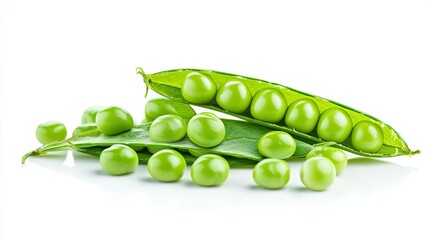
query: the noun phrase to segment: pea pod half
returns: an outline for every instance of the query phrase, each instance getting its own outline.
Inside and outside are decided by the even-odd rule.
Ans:
[[[304,141],[310,144],[326,143],[330,145],[358,155],[370,157],[391,157],[405,155],[413,155],[419,153],[419,151],[412,151],[396,131],[390,126],[375,117],[333,101],[306,93],[278,84],[258,79],[220,72],[208,70],[190,69],[180,69],[164,71],[152,74],[145,74],[142,68],[137,68],[137,73],[141,74],[148,89],[150,88],[159,94],[166,97],[177,101],[189,103],[182,96],[181,88],[187,75],[194,72],[210,76],[214,81],[218,87],[230,81],[235,80],[245,82],[253,96],[261,89],[268,88],[275,89],[284,94],[288,102],[292,102],[299,99],[308,98],[317,103],[318,107],[321,112],[334,107],[339,108],[347,112],[354,124],[365,120],[376,124],[381,128],[383,135],[383,144],[377,152],[373,153],[356,150],[352,145],[350,137],[341,143],[329,142],[325,141],[318,137],[316,132],[304,133],[291,128],[281,123],[272,123],[252,118],[250,111],[246,111],[239,114],[224,110],[214,100],[206,104],[194,104],[194,105],[225,113],[241,119],[273,129],[282,130],[288,132],[297,139]]]

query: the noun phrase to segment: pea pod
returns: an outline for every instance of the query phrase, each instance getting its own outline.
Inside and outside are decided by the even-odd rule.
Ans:
[[[259,138],[271,130],[267,128],[243,121],[223,119],[226,131],[226,136],[224,141],[218,146],[211,148],[203,148],[196,145],[187,137],[178,142],[170,143],[160,143],[151,141],[149,135],[150,122],[136,126],[129,131],[110,136],[102,134],[96,129],[81,134],[65,140],[45,145],[25,155],[22,159],[23,165],[28,157],[40,155],[50,152],[68,150],[72,149],[85,152],[85,149],[96,147],[108,147],[117,144],[123,144],[132,147],[162,147],[173,148],[181,150],[203,150],[212,153],[225,156],[227,158],[232,157],[232,158],[256,161],[262,160],[263,156],[259,153],[257,149]],[[297,146],[293,158],[304,157],[312,150],[313,146],[298,140],[296,142]]]
[[[304,141],[310,144],[316,144],[325,143],[358,155],[370,157],[391,157],[405,155],[413,155],[419,153],[419,151],[412,151],[398,133],[390,126],[378,119],[372,116],[334,101],[299,91],[282,85],[258,79],[231,74],[208,70],[190,69],[180,69],[164,71],[152,74],[145,74],[141,68],[137,68],[137,73],[142,76],[148,90],[150,88],[161,95],[176,101],[182,102],[186,102],[181,93],[181,87],[185,78],[189,73],[196,72],[210,76],[215,82],[218,87],[232,80],[244,81],[253,95],[260,90],[266,88],[272,88],[278,90],[284,94],[289,102],[304,98],[309,98],[316,102],[321,112],[332,107],[337,107],[347,112],[354,123],[364,120],[372,122],[376,124],[382,129],[384,140],[382,147],[375,153],[360,151],[353,148],[349,137],[343,143],[327,142],[318,137],[314,131],[307,134],[288,127],[281,123],[270,123],[259,120],[253,118],[248,110],[240,114],[227,111],[218,106],[215,100],[203,105],[199,104],[194,105],[217,111],[257,124],[273,129],[285,131],[291,134],[297,139]]]

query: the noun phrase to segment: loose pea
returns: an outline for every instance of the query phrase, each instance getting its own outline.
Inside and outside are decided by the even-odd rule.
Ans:
[[[272,189],[279,189],[284,187],[288,182],[290,178],[290,167],[285,161],[277,159],[266,159],[261,161],[254,167],[253,172],[253,178],[256,184],[263,188]]]
[[[234,81],[229,81],[224,84],[218,89],[216,97],[216,101],[219,106],[224,109],[231,112],[236,113],[242,113],[248,108],[250,104],[252,99],[252,95],[249,89],[245,83],[237,80],[232,80]]]
[[[265,88],[258,91],[253,98],[251,104],[250,111],[253,118],[263,121],[272,123],[276,123],[280,121],[285,115],[287,107],[287,102],[283,94],[279,90],[271,88]]]
[[[213,79],[209,76],[205,74],[193,72],[187,75],[183,83],[182,90],[181,88],[182,95],[184,99],[191,103],[198,104],[206,104],[213,100],[216,94],[217,88],[216,84]]]
[[[95,123],[96,121],[96,117],[97,113],[103,109],[104,109],[104,107],[98,106],[94,106],[87,108],[82,115],[81,120],[81,124],[86,124]]]
[[[226,180],[229,174],[230,167],[227,161],[222,157],[218,155],[212,154],[207,154],[198,158],[193,164],[191,168],[191,177],[194,183],[203,186],[217,186],[223,184]]]
[[[174,182],[179,180],[184,174],[186,167],[186,162],[182,155],[178,152],[174,150],[170,149],[166,149],[158,152],[151,156],[148,161],[147,166],[149,172],[152,177],[157,180],[163,182]]]
[[[384,137],[382,129],[376,124],[369,121],[364,120],[357,123],[354,127],[352,131],[351,140],[352,145],[354,149],[367,152],[374,153],[378,152],[382,146],[384,141]]]
[[[316,191],[322,191],[328,189],[334,182],[336,174],[335,166],[328,158],[316,156],[305,160],[301,167],[300,174],[300,178],[302,182],[305,186],[311,190]]]
[[[310,133],[315,128],[319,118],[320,113],[317,104],[313,100],[306,98],[300,99],[295,101],[289,106],[285,117],[285,121],[286,125],[300,132],[306,133]]]
[[[350,135],[353,125],[352,121],[348,113],[343,110],[339,108],[334,107],[324,111],[320,117],[317,127],[317,132],[318,136],[324,140],[329,141],[333,141],[338,143],[342,143]]]
[[[324,157],[330,160],[334,164],[336,171],[336,175],[338,175],[346,168],[348,159],[347,160],[347,156],[345,152],[339,149],[331,147],[327,147],[319,146],[314,148],[306,155],[306,159],[309,159],[313,157],[319,156]]]
[[[130,113],[123,109],[118,107],[108,107],[98,112],[96,116],[96,120],[97,126],[100,131],[101,132],[106,135],[115,135],[129,130],[134,126],[134,121]]]
[[[148,146],[147,149],[151,154],[154,154],[162,150],[167,149],[171,149],[171,147],[165,146]]]
[[[177,115],[167,114],[169,115],[164,115],[157,118],[153,121],[150,127],[149,132],[150,139],[155,142],[161,142],[168,143],[180,141],[186,135],[187,129],[186,124],[183,118]]]
[[[285,159],[291,157],[294,153],[296,149],[296,142],[294,138],[289,134],[285,132],[279,131],[270,131],[261,137],[258,142],[258,150],[264,157],[280,159]]]
[[[97,129],[97,125],[94,123],[89,123],[87,124],[83,124],[75,128],[72,134],[73,137],[77,136],[83,133],[95,130]]]
[[[188,136],[193,143],[199,146],[208,148],[213,147],[220,144],[224,140],[225,136],[225,127],[222,121],[212,113],[202,113],[196,115],[192,117],[188,124],[187,132]]]
[[[39,125],[36,130],[36,137],[38,141],[42,144],[45,144],[57,141],[63,140],[66,138],[67,132],[65,125],[63,123],[56,121],[49,121]]]
[[[131,148],[125,145],[120,144],[116,144],[102,151],[100,158],[100,165],[103,170],[107,173],[113,175],[121,175],[129,173],[134,172],[138,165],[139,161],[137,153]]]

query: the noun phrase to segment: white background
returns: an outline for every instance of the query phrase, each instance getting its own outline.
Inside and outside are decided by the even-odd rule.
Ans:
[[[201,1],[52,1],[42,0],[36,1],[1,1],[0,10],[1,150],[0,239],[274,239],[316,238],[323,239],[429,239],[427,230],[429,169],[428,148],[428,88],[424,85],[429,78],[429,3],[425,1],[262,1],[214,1],[208,4]],[[149,73],[184,67],[211,69],[269,80],[335,100],[377,116],[397,129],[413,149],[420,149],[423,153],[412,158],[402,157],[384,160],[350,162],[349,166],[327,192],[313,192],[303,189],[298,176],[300,162],[291,162],[292,172],[291,180],[285,189],[277,191],[262,190],[254,186],[250,169],[233,170],[227,182],[220,188],[200,188],[191,183],[188,170],[180,183],[162,184],[151,180],[144,165],[133,174],[120,177],[105,176],[100,170],[96,159],[63,154],[31,159],[23,169],[20,165],[20,157],[26,152],[39,146],[34,136],[36,125],[47,120],[62,120],[70,130],[79,124],[81,112],[91,105],[119,105],[129,110],[138,122],[142,119],[144,110],[144,85],[135,73],[136,66],[141,66]]]

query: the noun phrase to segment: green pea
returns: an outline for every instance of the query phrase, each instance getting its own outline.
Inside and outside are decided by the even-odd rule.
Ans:
[[[357,123],[354,127],[352,131],[351,140],[352,145],[354,149],[366,152],[374,153],[378,152],[383,145],[384,137],[382,129],[376,124],[369,121],[364,120]]]
[[[294,138],[289,134],[285,132],[279,131],[270,131],[261,137],[258,142],[258,150],[264,157],[280,159],[285,159],[291,157],[294,153],[296,149],[296,142]]]
[[[116,144],[102,151],[100,155],[100,165],[103,170],[107,173],[113,175],[121,175],[133,172],[135,171],[138,165],[139,161],[137,153],[131,148],[125,145],[120,144]]]
[[[320,115],[319,110],[317,104],[313,100],[306,98],[300,99],[295,101],[289,106],[285,117],[285,121],[286,125],[300,132],[306,133],[310,133],[316,126]]]
[[[154,154],[162,150],[167,149],[171,149],[171,147],[165,146],[148,146],[147,149],[151,154]]]
[[[178,152],[174,150],[170,149],[165,149],[156,153],[149,158],[147,165],[148,170],[151,176],[155,179],[162,182],[174,182],[179,180],[184,174],[186,167],[186,162],[183,156]]]
[[[316,156],[305,160],[301,167],[300,174],[300,178],[303,184],[309,189],[315,191],[322,191],[328,189],[334,182],[336,174],[336,170],[334,165],[331,160],[327,159],[328,158]]]
[[[205,150],[190,149],[188,150],[191,155],[195,157],[199,157],[210,153],[209,151]]]
[[[36,137],[38,141],[42,144],[46,144],[57,141],[63,140],[66,138],[67,132],[65,125],[63,123],[56,121],[49,121],[39,125],[36,130]]]
[[[236,113],[243,113],[248,108],[250,104],[252,99],[252,95],[249,89],[245,83],[237,80],[232,80],[234,81],[229,81],[224,84],[218,89],[216,97],[216,101],[219,106],[224,109],[231,112]]]
[[[327,147],[319,146],[314,148],[306,155],[306,159],[309,159],[313,157],[319,156],[324,157],[330,160],[334,164],[336,171],[336,175],[338,175],[346,168],[348,160],[345,152],[339,149],[331,147]]]
[[[95,130],[97,129],[97,125],[94,123],[89,123],[87,124],[83,124],[75,128],[72,134],[73,137],[75,137],[83,133]]]
[[[201,147],[209,148],[220,144],[224,140],[225,136],[225,127],[222,121],[212,113],[202,113],[196,115],[192,117],[188,124],[187,132],[188,136],[193,143]]]
[[[182,95],[184,99],[191,103],[198,104],[206,104],[212,101],[216,94],[217,88],[215,81],[211,77],[207,75],[202,73],[192,72],[187,75],[184,81],[181,89]]]
[[[280,121],[285,115],[287,107],[287,102],[283,94],[279,90],[272,88],[265,88],[258,91],[253,98],[251,104],[250,111],[253,118],[263,121],[272,123],[276,123]]]
[[[263,188],[272,189],[279,189],[284,187],[288,182],[290,178],[290,167],[285,161],[277,159],[266,159],[261,161],[254,167],[253,172],[253,178],[256,184]]]
[[[189,119],[196,114],[192,107],[188,104],[177,102],[169,99],[155,98],[157,99],[152,99],[147,102],[145,106],[145,122],[152,122],[157,118],[164,115],[171,114],[178,115],[185,119]]]
[[[334,107],[324,111],[320,117],[317,127],[317,133],[320,138],[327,141],[333,141],[339,143],[341,143],[346,140],[350,133],[352,129],[353,124],[351,119],[347,112],[339,108]]]
[[[94,106],[87,108],[82,115],[81,120],[81,124],[86,124],[95,123],[96,121],[96,117],[97,113],[103,109],[105,108],[103,107],[97,106]]]
[[[191,171],[191,177],[194,183],[203,186],[217,186],[223,184],[226,180],[229,174],[230,167],[227,161],[222,157],[218,155],[212,154],[207,154],[200,157],[192,164]]]
[[[134,151],[139,152],[143,151],[146,147],[141,145],[127,145],[134,150]]]
[[[107,107],[97,113],[96,119],[96,123],[99,131],[106,135],[115,135],[129,130],[134,126],[134,121],[130,113],[123,109],[118,107]]]
[[[149,132],[150,139],[155,142],[161,142],[168,143],[180,141],[186,135],[187,129],[186,124],[183,118],[177,115],[167,114],[169,115],[164,115],[157,118],[153,121],[150,127]]]

